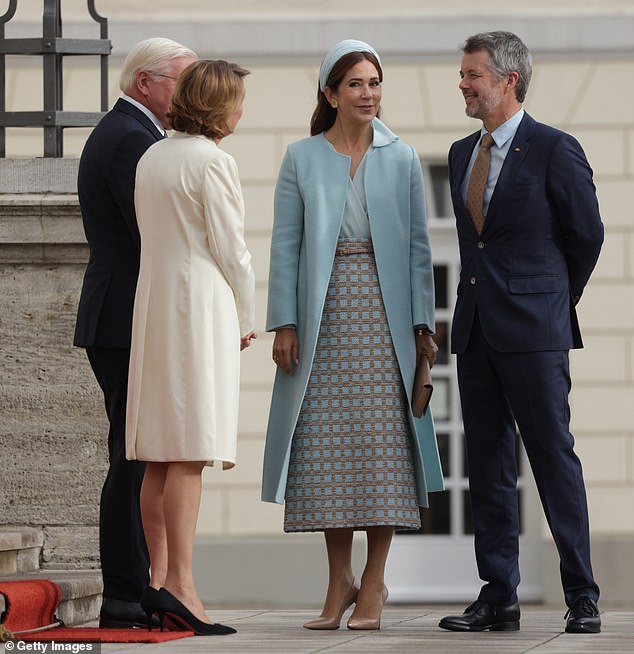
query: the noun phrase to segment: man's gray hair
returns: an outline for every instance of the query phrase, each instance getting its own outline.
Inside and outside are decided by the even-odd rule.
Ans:
[[[122,92],[126,93],[135,87],[137,73],[142,71],[159,76],[169,74],[171,61],[181,57],[190,57],[197,58],[196,54],[190,49],[170,39],[159,37],[152,37],[137,43],[129,52],[124,62],[120,75],[119,85]]]
[[[486,50],[490,56],[490,69],[499,79],[513,72],[517,72],[519,76],[516,88],[516,97],[519,103],[524,101],[532,75],[532,59],[528,49],[521,39],[511,32],[501,31],[491,31],[493,32],[480,33],[469,37],[461,48],[464,53],[471,54],[481,50]]]

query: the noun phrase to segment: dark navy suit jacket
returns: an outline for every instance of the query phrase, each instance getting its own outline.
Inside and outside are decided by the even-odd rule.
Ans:
[[[570,135],[538,122],[525,113],[515,135],[492,196],[482,234],[478,236],[462,197],[460,190],[472,152],[480,136],[478,132],[454,143],[449,151],[449,179],[460,247],[461,270],[452,329],[452,352],[460,354],[467,348],[476,311],[485,337],[494,349],[501,352],[564,350],[583,347],[575,308],[598,258],[603,240],[603,229],[590,167],[579,143]]]
[[[80,160],[78,178],[78,191],[85,233],[90,249],[90,256],[84,278],[78,311],[74,340],[76,346],[89,347],[130,348],[133,305],[139,268],[140,238],[134,210],[134,190],[136,167],[139,159],[148,148],[162,137],[154,124],[144,113],[124,99],[119,99],[111,111],[106,114],[88,138]]]

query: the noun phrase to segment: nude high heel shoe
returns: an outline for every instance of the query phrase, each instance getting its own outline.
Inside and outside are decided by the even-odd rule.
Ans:
[[[380,629],[381,612],[388,597],[388,590],[386,586],[384,586],[382,592],[382,601],[381,610],[378,617],[376,618],[355,617],[354,615],[348,620],[347,625],[348,629],[355,630],[376,630]]]
[[[345,597],[336,616],[332,617],[324,616],[323,614],[318,618],[312,621],[306,623],[302,626],[307,629],[318,630],[335,630],[339,628],[342,617],[344,613],[350,606],[356,602],[359,589],[354,583],[354,580],[352,585]]]

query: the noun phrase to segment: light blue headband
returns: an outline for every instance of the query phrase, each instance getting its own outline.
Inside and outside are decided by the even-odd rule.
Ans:
[[[334,66],[343,56],[352,52],[368,52],[374,55],[380,65],[380,59],[378,54],[373,47],[363,41],[348,39],[339,42],[327,53],[322,62],[319,77],[319,86],[322,92],[326,88],[328,78]]]

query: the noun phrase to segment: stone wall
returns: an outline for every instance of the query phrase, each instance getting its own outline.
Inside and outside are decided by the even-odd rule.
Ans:
[[[43,166],[41,159],[30,162],[4,160],[0,171],[4,185],[10,180],[14,189],[22,188],[18,177],[23,177],[24,187],[41,192],[0,194],[0,415],[0,525],[43,527],[45,535],[41,566],[51,568],[98,567],[98,516],[99,496],[106,468],[106,424],[101,395],[83,351],[72,346],[76,307],[88,252],[85,242],[77,198],[73,193],[48,193],[47,174],[59,188],[60,180],[68,179],[68,191],[75,186],[77,161],[69,160],[49,161]]]

